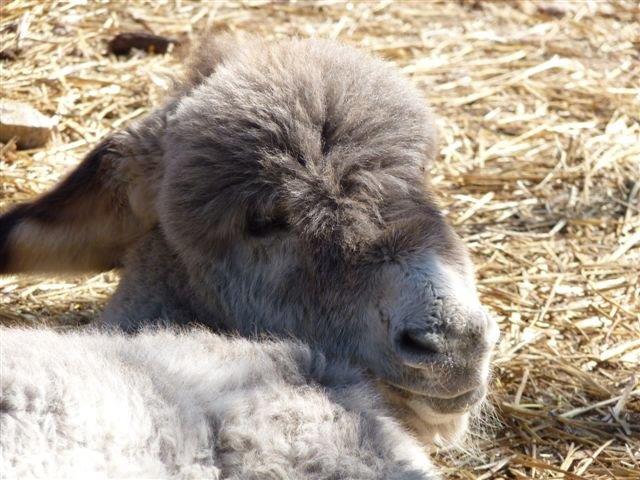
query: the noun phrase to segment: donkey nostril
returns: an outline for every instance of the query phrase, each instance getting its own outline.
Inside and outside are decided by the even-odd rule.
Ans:
[[[413,357],[418,357],[426,359],[437,356],[441,353],[441,345],[437,338],[432,334],[427,333],[414,330],[406,330],[402,332],[397,341],[398,353],[403,354],[408,354]]]

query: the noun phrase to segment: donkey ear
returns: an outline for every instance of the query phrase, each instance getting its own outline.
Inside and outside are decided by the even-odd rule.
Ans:
[[[196,40],[190,52],[186,62],[185,75],[182,80],[182,87],[188,90],[198,86],[216,70],[234,50],[239,40],[238,36],[232,36],[228,34],[214,34],[210,32],[205,32]]]
[[[136,127],[112,135],[97,145],[69,175],[50,191],[34,201],[17,206],[0,216],[0,274],[27,272],[103,271],[119,266],[128,246],[156,224],[155,201],[155,189],[160,182],[162,154],[159,150],[158,131],[152,128],[153,118],[149,116],[146,121]]]

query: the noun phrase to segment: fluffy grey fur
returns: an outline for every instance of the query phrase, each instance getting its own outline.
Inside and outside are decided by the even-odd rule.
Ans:
[[[324,356],[297,342],[229,339],[203,331],[176,333],[166,331],[146,332],[131,338],[120,334],[78,333],[61,334],[44,330],[0,329],[2,377],[0,404],[0,470],[3,479],[48,478],[153,478],[262,480],[271,479],[425,480],[438,478],[422,447],[398,425],[369,382],[350,366],[326,361]]]

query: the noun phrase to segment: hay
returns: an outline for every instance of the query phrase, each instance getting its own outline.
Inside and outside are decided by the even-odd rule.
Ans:
[[[474,253],[483,301],[499,320],[503,334],[495,364],[494,405],[503,424],[489,438],[477,440],[479,454],[435,457],[454,478],[518,478],[623,479],[640,478],[640,389],[637,376],[640,355],[640,12],[637,2],[440,2],[368,3],[258,1],[193,3],[189,1],[81,3],[16,0],[2,3],[1,50],[18,58],[1,61],[2,97],[28,102],[60,120],[59,130],[49,148],[17,152],[13,144],[0,145],[0,209],[45,190],[70,168],[99,137],[146,112],[161,100],[164,87],[194,33],[205,29],[255,32],[271,37],[317,35],[343,39],[396,62],[426,94],[440,118],[442,157],[432,171],[446,210]],[[0,319],[5,324],[78,326],[92,319],[117,282],[115,272],[86,278],[0,277]],[[164,56],[136,51],[125,57],[105,56],[108,40],[121,31],[145,30],[180,40],[182,44]]]

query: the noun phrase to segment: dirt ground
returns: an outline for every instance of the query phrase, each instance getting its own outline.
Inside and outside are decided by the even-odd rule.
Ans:
[[[2,97],[25,102],[58,119],[58,127],[48,147],[17,151],[14,141],[0,145],[0,210],[41,193],[66,173],[100,137],[157,106],[197,32],[253,32],[273,39],[293,35],[338,38],[396,63],[425,94],[439,118],[441,154],[431,173],[446,212],[473,252],[482,299],[501,325],[502,337],[495,360],[495,378],[491,400],[500,424],[472,438],[473,448],[449,454],[437,451],[434,458],[451,478],[640,479],[640,197],[640,7],[636,1],[455,2],[217,1],[130,1],[96,2],[4,0],[0,4],[0,77]],[[79,277],[8,276],[0,278],[0,322],[9,325],[50,325],[63,329],[83,325],[93,320],[117,283],[117,272]],[[117,32],[148,31],[180,41],[164,55],[137,51],[119,57],[107,53],[107,43]]]

